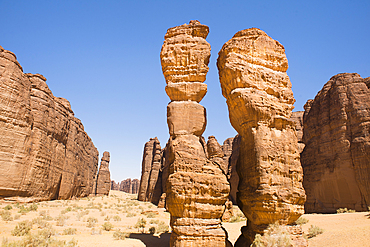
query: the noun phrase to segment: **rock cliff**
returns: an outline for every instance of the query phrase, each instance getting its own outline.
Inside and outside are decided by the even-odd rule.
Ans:
[[[42,75],[25,74],[13,53],[4,49],[0,45],[0,173],[0,197],[11,197],[15,200],[26,200],[33,201],[57,199],[68,199],[74,197],[86,196],[92,193],[98,167],[98,152],[90,138],[86,133],[80,120],[75,117],[69,102],[62,98],[54,97],[47,85],[46,80]]]
[[[303,140],[305,147],[301,155],[301,160],[304,171],[304,185],[307,195],[307,201],[305,205],[306,213],[333,213],[339,208],[347,208],[365,212],[370,204],[370,97],[369,83],[370,78],[363,79],[357,74],[342,73],[332,77],[317,95],[314,100],[310,100],[306,103],[303,121],[304,128],[303,135]]]
[[[225,43],[219,53],[217,63],[223,96],[227,99],[230,121],[232,125],[240,135],[240,151],[236,169],[239,176],[239,183],[236,202],[248,219],[248,225],[242,228],[242,233],[235,246],[249,246],[253,241],[256,233],[262,234],[268,225],[276,223],[292,226],[289,227],[295,247],[308,244],[301,235],[303,231],[297,226],[292,225],[304,212],[305,193],[302,185],[303,175],[298,148],[298,142],[295,130],[295,124],[290,120],[294,99],[289,78],[286,72],[288,65],[284,47],[264,32],[256,28],[252,28],[237,32],[232,39]]]
[[[221,217],[225,209],[225,203],[228,197],[230,189],[227,179],[220,165],[208,159],[205,148],[206,144],[202,136],[206,126],[206,110],[199,103],[207,91],[207,87],[204,83],[208,69],[210,53],[210,46],[206,40],[209,30],[207,26],[201,24],[197,21],[190,21],[190,23],[168,29],[165,38],[160,55],[162,68],[167,83],[166,91],[171,100],[167,107],[167,121],[169,129],[170,138],[168,142],[165,158],[165,167],[168,167],[168,176],[166,190],[166,207],[171,215],[170,223],[172,230],[170,242],[170,246],[226,246],[227,236],[225,231],[221,226]]]
[[[97,177],[96,191],[96,195],[100,196],[104,195],[108,195],[110,190],[111,184],[109,167],[110,157],[110,153],[106,151],[103,153],[103,157],[101,158],[101,162],[99,170]]]

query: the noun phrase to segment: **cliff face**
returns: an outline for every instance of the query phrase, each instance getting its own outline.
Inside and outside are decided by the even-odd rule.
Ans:
[[[295,124],[290,119],[293,107],[294,99],[289,78],[286,72],[288,68],[288,62],[282,45],[257,28],[252,28],[237,32],[232,39],[226,42],[219,53],[217,63],[223,96],[227,99],[230,121],[232,125],[240,135],[240,151],[236,169],[239,176],[239,183],[236,202],[248,219],[248,225],[242,229],[242,234],[238,240],[238,246],[248,246],[252,243],[256,233],[263,234],[264,229],[270,224],[277,223],[289,225],[294,223],[304,212],[305,193],[302,185],[303,173],[299,159],[298,142],[295,130]],[[300,235],[303,231],[294,225],[288,227],[295,245],[307,245],[306,241]]]
[[[172,230],[170,242],[170,246],[226,246],[227,238],[225,231],[221,226],[221,217],[225,209],[225,203],[228,197],[230,189],[228,181],[220,165],[208,159],[205,148],[206,144],[202,136],[206,126],[206,109],[198,103],[205,95],[207,87],[204,83],[208,69],[210,53],[210,44],[205,40],[209,31],[207,26],[201,24],[197,21],[191,21],[190,23],[168,29],[165,38],[160,55],[162,68],[167,83],[166,91],[171,100],[167,107],[167,120],[170,137],[167,146],[165,162],[168,169],[168,176],[166,188],[166,207],[172,216],[170,222]],[[215,150],[213,158],[217,158],[219,147],[214,146]]]
[[[66,99],[54,97],[47,85],[46,80],[42,75],[24,74],[22,68],[17,61],[14,54],[0,47],[0,176],[0,197],[27,197],[29,201],[36,200],[65,199],[77,196],[86,196],[92,193],[98,165],[98,152],[89,137],[86,133],[80,120],[75,118],[69,103]]]
[[[306,212],[313,212],[330,213],[335,212],[339,208],[349,208],[358,211],[366,211],[370,203],[370,137],[369,133],[370,125],[370,93],[369,86],[370,78],[363,79],[357,74],[344,73],[332,77],[317,95],[314,100],[310,100],[306,103],[303,121],[304,128],[303,140],[305,147],[301,156],[302,165],[304,170],[304,185],[307,195],[307,201],[305,205]]]

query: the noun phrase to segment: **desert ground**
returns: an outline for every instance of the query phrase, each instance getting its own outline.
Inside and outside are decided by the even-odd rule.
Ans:
[[[49,246],[79,246],[83,247],[104,246],[118,246],[137,247],[141,246],[154,247],[164,247],[169,246],[170,233],[168,233],[170,216],[164,209],[159,209],[154,205],[148,202],[141,202],[136,199],[137,195],[116,191],[111,191],[109,196],[97,197],[90,197],[71,200],[59,200],[43,202],[32,204],[18,204],[2,200],[0,207],[1,216],[0,225],[0,233],[2,246],[25,246],[25,243],[32,243],[36,246],[47,246],[45,243],[54,243]],[[303,225],[304,232],[308,234],[309,228],[313,225],[323,229],[323,233],[308,239],[309,246],[370,246],[370,212],[365,212],[353,213],[331,214],[308,214],[301,216],[309,221]],[[228,233],[229,239],[234,244],[240,233],[240,229],[246,222],[240,217],[235,217],[232,223],[222,223]],[[30,232],[23,236],[13,236],[22,234],[22,230],[27,232],[25,225],[28,220]],[[145,220],[144,228],[139,228],[140,218]],[[241,212],[234,206],[234,214],[240,216]],[[154,234],[150,233],[150,227],[152,232],[156,229]]]

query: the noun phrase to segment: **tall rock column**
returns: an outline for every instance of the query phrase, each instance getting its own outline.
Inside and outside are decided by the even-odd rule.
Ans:
[[[278,223],[282,225],[289,225],[295,222],[304,212],[305,192],[302,186],[303,175],[298,148],[298,143],[295,131],[295,124],[290,119],[293,107],[294,99],[289,78],[287,74],[288,64],[284,48],[279,42],[272,39],[264,32],[256,28],[252,28],[237,32],[232,39],[225,43],[220,52],[217,63],[223,95],[227,100],[231,124],[241,136],[240,155],[237,165],[237,172],[239,176],[239,183],[236,202],[248,219],[248,225],[242,229],[242,234],[235,246],[249,246],[254,239],[256,233],[263,234],[269,224]],[[304,239],[299,236],[301,230],[296,226],[287,227],[292,234],[293,245],[306,245]]]
[[[106,151],[103,153],[103,157],[101,158],[101,162],[98,175],[97,177],[96,194],[97,195],[108,195],[110,190],[110,174],[109,167],[110,157],[110,153]]]
[[[166,188],[166,206],[171,215],[171,222],[172,232],[169,246],[225,246],[227,239],[226,233],[221,226],[221,218],[230,189],[227,179],[219,165],[206,158],[205,143],[202,136],[206,126],[206,110],[199,103],[207,91],[207,85],[203,83],[206,78],[210,54],[210,44],[205,40],[210,29],[196,21],[190,21],[190,23],[168,29],[165,38],[160,55],[163,72],[167,83],[166,91],[171,100],[167,107],[167,121],[169,129],[170,138],[167,145],[166,162],[169,168]]]

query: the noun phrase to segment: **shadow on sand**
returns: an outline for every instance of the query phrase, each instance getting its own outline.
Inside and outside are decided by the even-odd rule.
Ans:
[[[147,247],[169,247],[170,237],[171,234],[169,233],[162,233],[162,234],[158,236],[154,236],[150,234],[142,233],[131,233],[129,237],[129,238],[141,240],[145,245]]]

